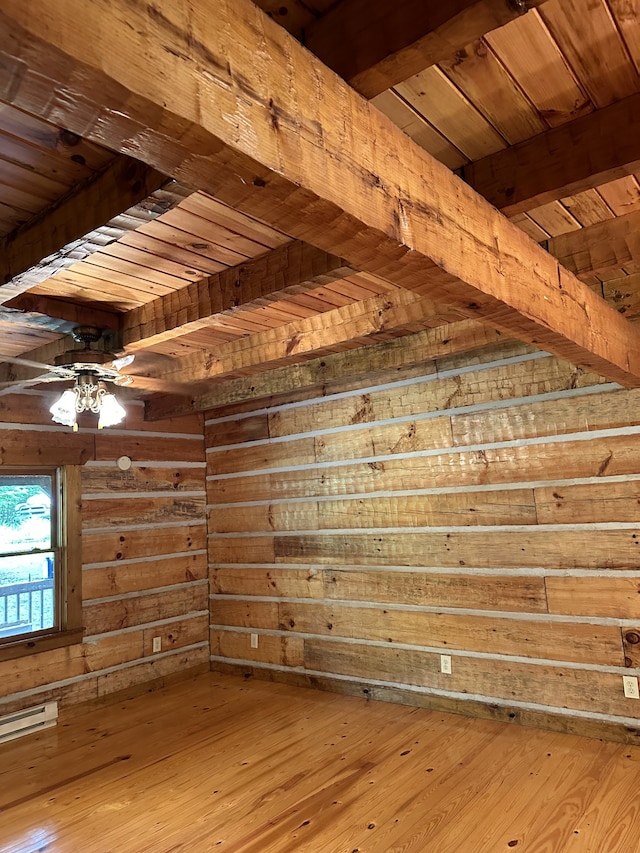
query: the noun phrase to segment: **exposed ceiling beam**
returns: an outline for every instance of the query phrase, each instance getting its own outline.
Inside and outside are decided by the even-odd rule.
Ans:
[[[564,266],[575,274],[586,274],[601,273],[640,261],[640,212],[634,212],[552,238],[547,243],[548,249],[559,261]]]
[[[233,411],[241,411],[244,403],[253,408],[258,400],[279,404],[306,396],[317,395],[321,396],[361,385],[363,375],[381,381],[406,377],[406,371],[414,369],[418,375],[424,375],[425,363],[441,357],[493,345],[505,340],[500,333],[480,323],[466,320],[422,331],[389,341],[349,350],[274,369],[255,375],[228,380],[209,386],[205,392],[189,400],[182,396],[157,396],[146,402],[145,419],[154,420],[188,413],[194,410],[202,411],[233,406]]]
[[[262,304],[321,286],[353,274],[355,270],[340,258],[298,241],[292,241],[265,254],[156,299],[127,313],[124,317],[122,329],[122,345],[128,352],[143,349],[210,326],[214,317],[232,309]]]
[[[396,84],[443,60],[452,58],[456,52],[491,31],[522,15],[530,8],[540,5],[544,0],[440,0],[436,3],[416,0],[343,0],[304,30],[303,41],[306,46],[361,94],[370,99]]]
[[[640,385],[640,332],[474,192],[353,91],[248,0],[211,0],[206,9],[190,0],[180,4],[159,0],[151,7],[112,0],[108,15],[100,4],[70,0],[61,6],[41,0],[4,0],[0,14],[0,34],[5,51],[3,97],[29,111],[50,117],[77,132],[115,148],[134,144],[143,160],[298,238],[345,258],[350,264],[450,305],[453,309],[627,385]]]
[[[121,153],[97,174],[75,188],[53,206],[3,239],[0,244],[0,304],[33,286],[32,278],[21,282],[19,277],[27,270],[39,264],[68,244],[83,236],[144,199],[167,181],[166,175],[147,165]]]
[[[2,305],[0,308],[0,323],[10,323],[13,327],[17,329],[22,326],[27,337],[35,331],[49,333],[53,335],[57,332],[60,334],[65,334],[71,330],[72,325],[63,318],[52,320],[49,316],[45,316],[40,312],[32,311],[28,309],[23,309],[17,310],[8,305]]]
[[[20,312],[27,312],[67,321],[79,325],[90,325],[106,329],[119,329],[123,315],[89,305],[75,303],[65,299],[29,293],[24,293],[4,303],[6,308],[14,309]]]
[[[278,365],[291,363],[306,357],[343,348],[353,342],[364,343],[368,339],[378,339],[389,332],[408,332],[439,325],[461,319],[459,313],[436,306],[432,300],[406,290],[399,290],[381,296],[377,296],[218,345],[214,352],[204,351],[176,359],[163,371],[163,378],[172,383],[197,383],[245,372],[259,372]]]
[[[188,388],[209,380],[239,375],[246,371],[261,372],[278,365],[291,363],[315,353],[331,352],[349,345],[356,346],[370,340],[380,340],[390,332],[410,332],[449,323],[461,319],[457,313],[434,304],[430,299],[405,290],[398,290],[384,296],[377,296],[219,345],[214,353],[206,351],[172,360],[163,360],[160,375],[151,378],[136,375],[136,368],[123,371],[133,376],[134,388],[180,395],[195,393]],[[28,352],[29,360],[46,364],[54,363],[57,355],[77,347],[66,337]],[[0,365],[0,382],[15,381],[24,385],[33,384],[34,367],[9,363]],[[111,342],[103,339],[96,348],[105,350]],[[147,360],[156,361],[163,357],[149,352]]]
[[[510,216],[632,174],[640,169],[640,94],[635,94],[616,103],[495,153],[464,167],[464,179],[479,193],[498,209]]]

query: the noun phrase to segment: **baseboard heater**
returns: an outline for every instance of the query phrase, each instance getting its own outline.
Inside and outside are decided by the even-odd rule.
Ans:
[[[0,744],[56,725],[58,714],[58,704],[56,700],[0,717]]]

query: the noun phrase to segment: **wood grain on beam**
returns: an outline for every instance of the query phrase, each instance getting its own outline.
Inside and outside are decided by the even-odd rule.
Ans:
[[[548,241],[548,251],[555,256],[564,267],[576,274],[604,273],[608,270],[618,269],[628,264],[640,261],[640,212],[634,212],[555,237]]]
[[[397,0],[393,3],[383,0],[342,0],[327,13],[305,29],[303,42],[307,47],[365,97],[372,98],[394,85],[439,62],[453,57],[457,51],[491,31],[524,14],[528,9],[540,5],[544,0],[528,0],[524,2],[508,2],[504,0],[442,0],[432,3],[421,0]]]
[[[2,240],[0,247],[0,304],[32,286],[32,282],[5,284],[66,245],[105,223],[148,196],[167,181],[166,175],[122,153],[96,175],[79,186],[52,207]]]
[[[483,324],[468,320],[428,329],[399,338],[272,369],[256,375],[227,380],[210,386],[205,392],[188,401],[182,396],[157,396],[146,402],[145,419],[154,420],[185,414],[195,410],[223,409],[235,412],[255,407],[257,400],[270,405],[289,402],[313,395],[324,395],[362,386],[363,380],[379,383],[403,378],[410,369],[420,375],[425,371],[425,362],[457,353],[493,346],[504,340],[503,336]]]
[[[214,352],[203,351],[177,359],[163,372],[163,379],[173,383],[196,383],[249,372],[258,373],[278,365],[291,363],[318,354],[334,351],[383,337],[390,332],[409,332],[462,319],[458,313],[435,305],[432,300],[409,291],[399,290],[382,296],[376,296],[219,345]]]
[[[505,214],[510,216],[632,174],[640,169],[640,94],[634,94],[624,100],[495,153],[464,167],[464,178],[474,189]]]
[[[6,308],[14,309],[21,312],[29,312],[63,320],[76,324],[96,326],[100,328],[115,329],[119,328],[122,315],[89,305],[74,303],[68,300],[29,293],[24,293],[4,303]]]
[[[446,168],[414,143],[248,0],[212,0],[205,11],[191,0],[179,5],[161,0],[151,8],[115,0],[107,7],[70,0],[61,7],[42,1],[5,0],[0,13],[0,34],[6,51],[2,92],[12,103],[37,114],[54,115],[69,128],[118,149],[124,140],[137,139],[139,155],[154,166],[291,235],[345,258],[351,265],[432,297],[458,311],[626,385],[640,385],[640,332]],[[73,79],[74,97],[59,96]]]
[[[129,351],[145,348],[210,326],[213,317],[227,311],[250,305],[263,304],[335,281],[354,273],[354,269],[341,259],[298,241],[292,241],[265,254],[154,300],[125,314],[122,332],[122,345]]]

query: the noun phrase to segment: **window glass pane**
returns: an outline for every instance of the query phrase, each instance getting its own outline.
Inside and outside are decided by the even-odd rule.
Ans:
[[[53,475],[12,475],[0,475],[0,553],[14,553],[26,551],[50,549],[53,545],[52,538],[51,509],[54,481]]]
[[[38,631],[55,627],[55,584],[54,580],[55,560],[55,552],[42,552],[36,554],[8,556],[0,557],[0,638],[12,637],[32,631]]]

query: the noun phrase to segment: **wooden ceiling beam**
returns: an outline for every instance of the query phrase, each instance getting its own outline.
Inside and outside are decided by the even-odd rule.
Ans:
[[[96,175],[76,187],[58,202],[33,220],[11,233],[0,242],[0,305],[34,285],[30,278],[21,283],[20,276],[29,269],[39,264],[68,244],[78,239],[144,199],[168,181],[165,174],[124,154],[120,154]]]
[[[65,299],[29,293],[24,293],[4,303],[6,308],[13,309],[20,312],[37,314],[62,320],[79,325],[88,325],[106,329],[119,329],[123,315],[86,304],[72,302]]]
[[[538,206],[567,197],[634,173],[640,170],[640,94],[635,94],[616,103],[495,153],[464,167],[461,171],[466,182],[506,215],[510,216],[530,210]]]
[[[292,241],[265,254],[156,299],[127,313],[124,317],[122,329],[122,346],[130,352],[150,347],[210,326],[215,317],[225,312],[245,310],[330,283],[352,274],[356,271],[340,258],[298,241]]]
[[[176,359],[163,372],[162,379],[172,383],[193,384],[249,372],[258,373],[273,367],[345,348],[355,342],[364,343],[368,340],[376,340],[389,333],[410,332],[459,320],[461,316],[454,311],[435,305],[432,300],[406,290],[399,290],[382,296],[376,296],[244,337],[217,346],[214,351],[203,351]]]
[[[522,15],[529,9],[542,4],[543,0],[441,0],[437,3],[415,0],[342,0],[327,13],[305,28],[302,39],[305,46],[365,97],[369,99],[437,63],[455,56],[456,52],[491,31]]]
[[[44,316],[39,312],[32,312],[28,310],[16,310],[10,306],[4,305],[0,307],[0,323],[9,323],[13,327],[17,329],[21,327],[27,340],[34,331],[48,333],[54,336],[56,333],[65,334],[73,328],[70,323],[61,318],[53,320],[48,316]]]
[[[159,0],[152,7],[111,0],[108,14],[100,3],[5,0],[0,11],[0,36],[5,52],[1,92],[18,107],[52,118],[77,133],[117,149],[134,145],[141,158],[158,170],[181,179],[288,234],[346,259],[355,267],[420,292],[464,315],[486,322],[508,335],[524,340],[626,385],[640,386],[640,332],[448,170],[417,145],[248,0],[211,0],[206,9],[190,0],[180,4]]]
[[[547,241],[548,251],[556,257],[563,266],[577,275],[598,273],[602,274],[640,261],[640,212],[634,212],[558,236]]]
[[[409,334],[403,337],[268,370],[256,375],[227,380],[210,385],[205,392],[188,400],[183,396],[166,395],[154,397],[145,403],[145,420],[156,420],[197,411],[216,409],[236,412],[255,407],[258,400],[264,405],[280,404],[316,395],[320,396],[361,386],[363,378],[378,382],[396,380],[407,376],[407,371],[415,371],[417,376],[424,374],[424,364],[442,357],[495,345],[505,340],[500,333],[480,323],[466,320]]]

